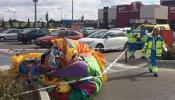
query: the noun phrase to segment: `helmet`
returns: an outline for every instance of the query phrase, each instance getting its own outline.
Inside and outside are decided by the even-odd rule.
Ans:
[[[158,31],[156,32],[160,33],[160,28],[159,27],[155,27],[153,31],[154,34],[154,31]]]

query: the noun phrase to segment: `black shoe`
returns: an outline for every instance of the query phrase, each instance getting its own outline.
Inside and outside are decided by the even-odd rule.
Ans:
[[[141,59],[146,59],[146,57],[144,56],[142,56]]]
[[[156,73],[152,74],[155,76],[153,77],[158,77],[158,74]]]
[[[129,59],[132,59],[132,56],[130,56]]]
[[[152,73],[152,69],[149,68],[149,72]]]

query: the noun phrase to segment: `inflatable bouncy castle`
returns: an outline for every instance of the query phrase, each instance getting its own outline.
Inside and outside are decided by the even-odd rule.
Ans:
[[[53,47],[51,48],[46,52],[41,54],[42,53],[31,53],[24,55],[13,56],[12,59],[12,66],[13,64],[15,70],[21,75],[21,74],[26,76],[25,81],[29,83],[33,81],[33,80],[38,81],[38,83],[44,85],[42,86],[47,86],[56,85],[56,87],[49,89],[48,90],[51,100],[91,100],[95,94],[96,95],[102,89],[103,83],[107,79],[106,77],[106,73],[103,73],[105,69],[105,61],[104,56],[100,53],[93,50],[86,45],[76,40],[72,40],[65,38],[62,38],[53,40],[52,39]],[[90,76],[95,78],[93,78],[68,84],[61,85],[60,83],[67,82],[73,80],[78,80],[82,78],[88,77]]]

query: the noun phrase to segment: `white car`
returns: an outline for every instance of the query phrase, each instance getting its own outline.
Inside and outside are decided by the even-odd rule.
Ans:
[[[118,30],[112,30],[108,31],[102,31],[96,32],[92,34],[87,37],[80,39],[79,41],[86,44],[90,47],[96,50],[101,52],[109,50],[111,50],[124,49],[127,43],[127,37],[125,32]]]
[[[123,28],[113,28],[110,30],[118,30],[126,32],[129,30],[131,30],[131,27],[127,27]]]

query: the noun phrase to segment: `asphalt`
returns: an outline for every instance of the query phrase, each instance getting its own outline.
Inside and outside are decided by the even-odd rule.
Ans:
[[[124,57],[121,58],[118,63],[113,66],[108,72],[108,81],[104,83],[103,89],[102,90],[99,94],[95,96],[94,100],[175,100],[175,94],[174,96],[175,90],[175,65],[175,61],[158,61],[158,66],[161,66],[158,73],[160,77],[153,77],[152,73],[149,73],[147,66],[148,66],[148,61],[146,60],[140,59],[141,53],[140,55],[140,51],[139,51],[137,52],[136,53],[136,59],[130,60],[129,58],[127,63],[125,63]],[[108,53],[110,54],[105,55],[105,57],[112,58],[111,61],[115,59],[115,57],[112,57],[113,53]],[[119,68],[123,68],[122,70]]]
[[[107,83],[106,81],[102,90],[94,99],[95,100],[175,100],[175,94],[174,96],[175,90],[174,86],[175,84],[175,70],[173,69],[159,69],[159,77],[157,78],[153,77],[151,73],[148,72],[147,68],[140,68],[136,69],[133,69],[125,71],[119,72],[115,72],[111,74],[108,74],[108,78],[109,76]]]

